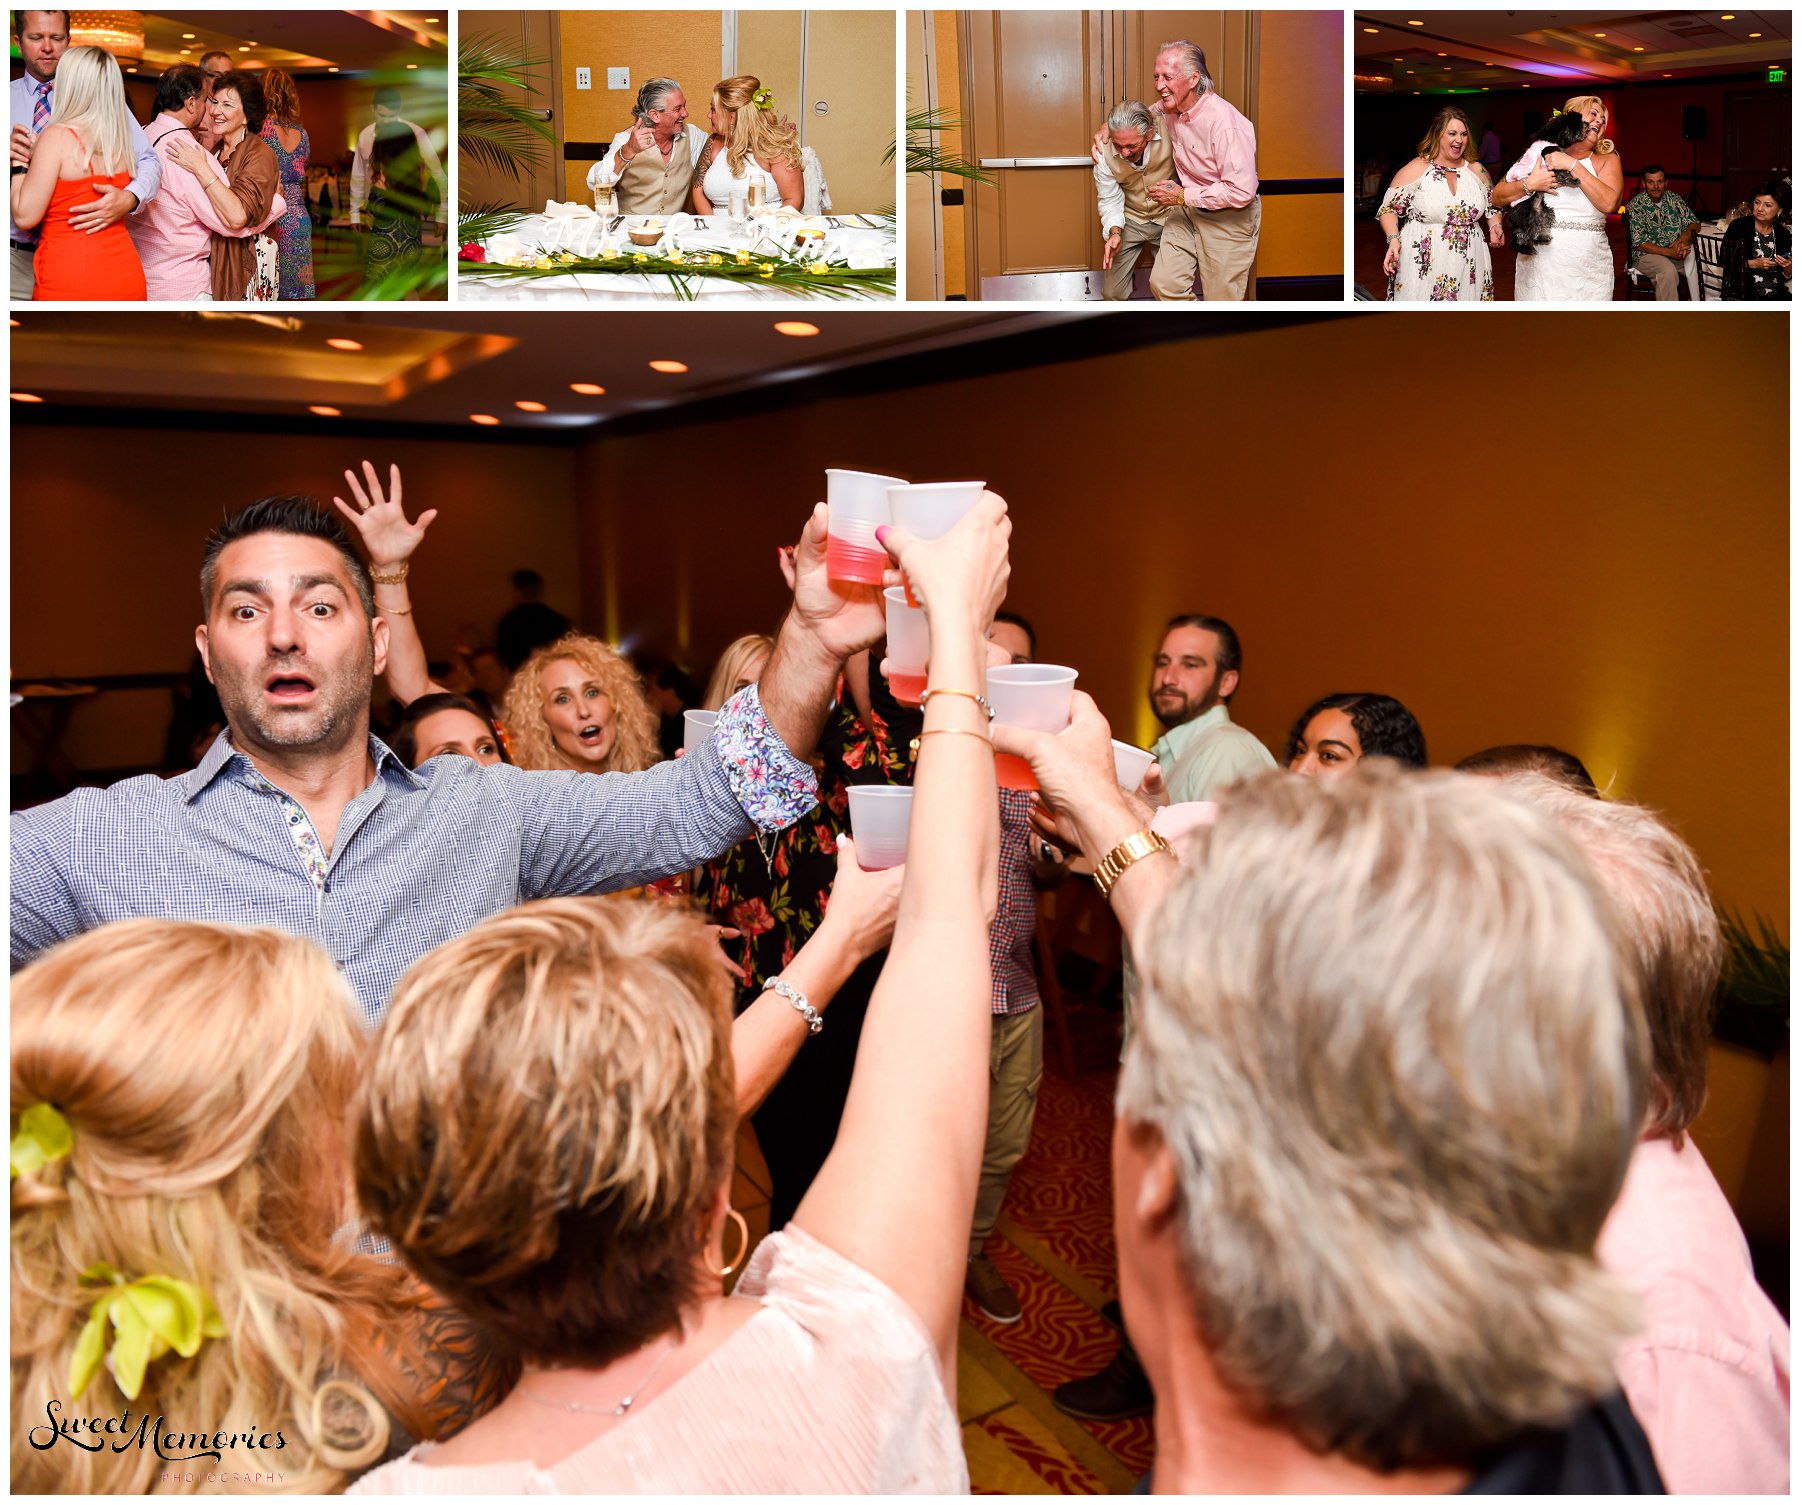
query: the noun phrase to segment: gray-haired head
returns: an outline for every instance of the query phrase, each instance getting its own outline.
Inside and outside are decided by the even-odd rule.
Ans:
[[[1182,71],[1187,75],[1197,79],[1199,89],[1204,92],[1211,90],[1212,80],[1208,70],[1204,51],[1200,46],[1192,42],[1180,39],[1161,43],[1157,50],[1157,56],[1169,52],[1180,53]]]
[[[661,108],[665,100],[672,94],[680,92],[680,86],[675,80],[665,77],[655,77],[646,81],[639,89],[633,111],[634,118],[641,119],[650,112]]]
[[[1154,122],[1150,110],[1143,102],[1136,100],[1124,100],[1117,104],[1107,117],[1107,128],[1111,131],[1131,130],[1148,137],[1154,132]]]

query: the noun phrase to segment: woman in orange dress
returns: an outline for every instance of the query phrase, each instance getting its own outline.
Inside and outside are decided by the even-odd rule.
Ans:
[[[139,256],[123,221],[90,235],[70,225],[70,211],[93,202],[97,187],[126,187],[136,163],[122,78],[115,59],[98,47],[70,47],[58,65],[51,118],[34,146],[28,171],[13,177],[10,196],[13,221],[23,229],[43,226],[35,256],[35,301],[144,301],[146,282]]]

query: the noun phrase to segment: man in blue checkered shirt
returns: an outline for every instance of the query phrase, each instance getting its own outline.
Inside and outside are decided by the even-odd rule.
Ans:
[[[339,961],[372,1024],[381,1017],[395,982],[413,960],[492,914],[532,898],[622,890],[680,872],[720,854],[753,831],[784,828],[817,802],[816,778],[804,758],[818,739],[844,659],[883,637],[882,595],[875,587],[832,587],[826,580],[826,511],[817,507],[797,547],[795,596],[762,679],[723,708],[712,742],[683,758],[640,773],[533,772],[446,755],[411,771],[368,730],[372,683],[384,667],[389,626],[376,612],[368,573],[338,521],[303,497],[259,501],[229,519],[209,541],[201,576],[205,621],[195,636],[229,723],[195,770],[169,780],[146,775],[13,814],[11,839],[12,963],[15,970],[60,940],[124,917],[155,916],[275,926],[317,940]]]

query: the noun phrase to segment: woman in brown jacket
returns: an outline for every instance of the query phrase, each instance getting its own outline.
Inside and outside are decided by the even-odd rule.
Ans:
[[[217,155],[229,179],[231,194],[242,209],[246,224],[261,225],[267,220],[280,184],[280,167],[275,153],[259,135],[268,111],[262,84],[254,74],[233,70],[217,79],[207,109],[208,119],[220,143]],[[236,237],[214,234],[211,240],[212,292],[216,301],[243,301],[255,270],[258,236]],[[278,295],[273,288],[261,296],[272,299]]]

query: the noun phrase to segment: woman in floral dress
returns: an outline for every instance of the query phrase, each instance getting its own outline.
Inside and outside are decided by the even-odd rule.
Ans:
[[[280,192],[288,208],[267,230],[277,243],[279,266],[279,298],[283,301],[306,300],[315,298],[311,226],[306,187],[311,142],[300,120],[298,93],[292,77],[281,69],[267,69],[262,76],[268,112],[260,135],[275,153],[280,167]]]
[[[1415,158],[1397,171],[1377,215],[1389,241],[1384,264],[1390,301],[1494,301],[1490,248],[1503,243],[1499,211],[1490,207],[1490,182],[1480,163],[1468,157],[1474,137],[1467,116],[1453,105],[1438,112]]]

